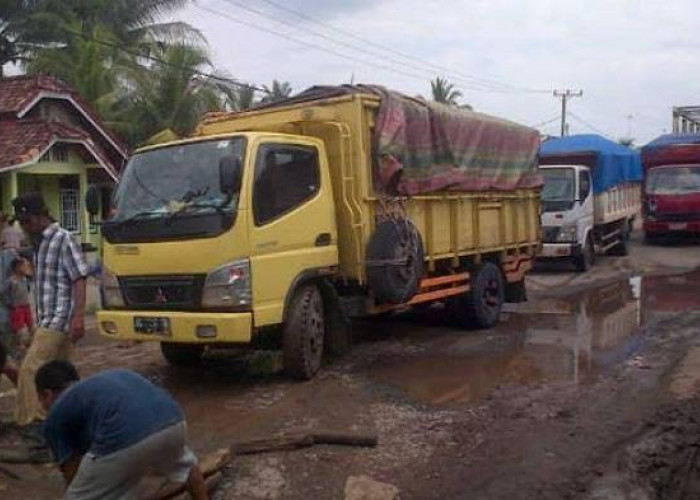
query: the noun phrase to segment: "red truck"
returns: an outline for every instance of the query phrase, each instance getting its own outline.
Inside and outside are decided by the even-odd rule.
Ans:
[[[646,242],[653,242],[664,236],[688,234],[700,235],[700,134],[667,134],[659,137],[642,148],[642,161],[644,169],[643,208],[643,226]]]

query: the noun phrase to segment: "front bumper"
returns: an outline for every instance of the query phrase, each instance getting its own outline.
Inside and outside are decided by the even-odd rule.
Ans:
[[[99,332],[106,337],[114,339],[145,341],[159,341],[183,343],[215,343],[250,344],[252,336],[252,313],[177,312],[167,311],[122,311],[104,310],[97,313],[97,319]],[[135,318],[166,318],[169,325],[169,333],[140,333],[135,331]],[[208,332],[206,337],[200,336],[204,331]]]
[[[581,246],[576,243],[543,243],[541,246],[537,257],[543,259],[550,259],[574,257],[581,254]]]
[[[672,221],[653,221],[645,220],[643,224],[643,231],[648,234],[658,235],[678,233],[700,233],[700,220],[676,222]]]

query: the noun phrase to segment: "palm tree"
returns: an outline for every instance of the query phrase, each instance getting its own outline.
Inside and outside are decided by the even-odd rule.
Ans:
[[[449,105],[457,106],[459,99],[463,96],[462,92],[455,88],[454,84],[450,83],[446,78],[440,77],[436,77],[436,79],[431,81],[431,88],[433,101]]]
[[[3,75],[3,67],[9,63],[19,63],[25,61],[25,57],[33,45],[44,39],[41,30],[37,29],[36,20],[36,7],[39,2],[38,0],[0,0],[0,79]]]
[[[248,86],[242,86],[237,89],[236,94],[236,101],[234,109],[238,111],[243,111],[247,110],[251,108],[256,104],[255,99],[255,91],[252,87]]]
[[[629,137],[623,137],[618,139],[618,143],[624,146],[631,148],[633,148],[635,144],[635,138]]]
[[[204,43],[204,39],[200,32],[188,24],[181,22],[159,22],[164,18],[187,5],[191,0],[44,0],[40,7],[52,16],[46,18],[43,28],[53,33],[57,41],[64,41],[72,35],[61,28],[60,23],[80,21],[84,28],[84,33],[91,33],[98,26],[109,30],[121,44],[136,48],[142,44],[157,41],[168,43],[177,42]]]
[[[132,132],[132,142],[138,143],[168,129],[180,136],[190,135],[203,114],[210,111],[221,110],[223,106],[221,93],[217,83],[213,79],[203,76],[202,73],[211,74],[212,64],[205,50],[199,47],[181,43],[168,46],[160,46],[154,58],[159,62],[153,62],[147,71],[137,76],[132,101],[132,121],[140,125],[140,130]]]
[[[292,92],[292,88],[289,82],[281,82],[275,79],[270,87],[264,85],[263,88],[267,95],[262,98],[260,102],[263,103],[272,103],[283,100],[291,96]]]
[[[28,74],[47,74],[60,78],[78,91],[80,95],[92,105],[106,118],[109,113],[109,107],[115,101],[120,78],[120,71],[125,71],[131,60],[117,49],[116,41],[111,33],[101,26],[94,27],[86,38],[77,37],[67,44],[49,49],[39,49],[33,59],[26,66]],[[79,22],[69,25],[71,30],[82,31],[83,27]],[[106,41],[108,45],[96,41]]]

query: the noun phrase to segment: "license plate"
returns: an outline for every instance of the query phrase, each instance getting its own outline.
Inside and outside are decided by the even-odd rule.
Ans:
[[[168,318],[154,317],[136,317],[134,320],[134,329],[136,333],[163,335],[170,335],[170,323]]]
[[[687,223],[673,223],[669,224],[669,230],[676,231],[681,230],[685,230],[687,227]]]

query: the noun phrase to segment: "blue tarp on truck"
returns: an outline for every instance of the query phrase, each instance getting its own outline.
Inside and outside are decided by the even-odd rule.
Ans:
[[[695,145],[700,144],[700,134],[665,134],[658,137],[644,146],[641,151],[652,150],[658,148],[670,146],[685,145]]]
[[[621,184],[642,181],[643,175],[640,153],[632,149],[597,135],[589,134],[581,134],[547,140],[540,146],[539,165],[576,164],[588,166],[591,170],[593,189],[595,194],[601,193]]]
[[[643,166],[649,168],[662,165],[681,164],[696,164],[700,163],[700,134],[665,134],[655,139],[643,147],[641,151]]]

